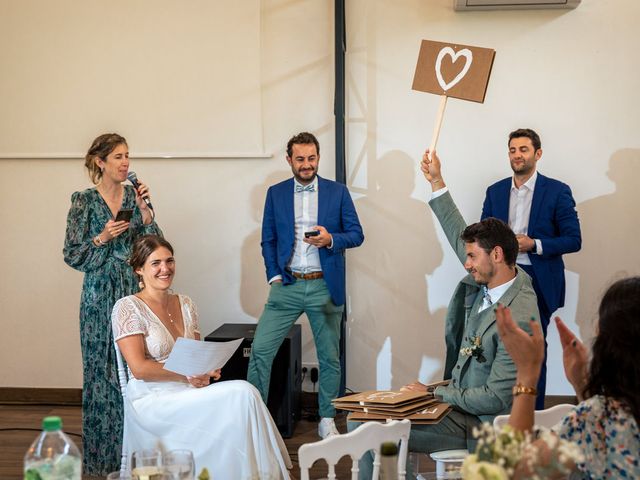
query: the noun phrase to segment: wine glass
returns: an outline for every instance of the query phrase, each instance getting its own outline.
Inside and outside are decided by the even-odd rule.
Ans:
[[[149,449],[147,450],[139,450],[133,452],[131,460],[131,475],[133,480],[165,480],[165,471],[162,465],[162,455],[160,451],[156,449]]]
[[[195,464],[193,454],[190,450],[171,450],[165,456],[163,462],[165,470],[170,476],[171,480],[194,480],[195,476]]]

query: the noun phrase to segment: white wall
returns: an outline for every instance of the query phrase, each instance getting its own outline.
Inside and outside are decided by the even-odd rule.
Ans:
[[[265,151],[274,155],[272,159],[170,160],[136,160],[136,138],[119,131],[127,137],[132,155],[131,168],[150,186],[159,224],[176,250],[178,272],[174,290],[189,294],[199,306],[202,329],[206,334],[226,322],[256,322],[266,298],[267,289],[259,242],[262,207],[268,186],[289,176],[290,170],[284,158],[286,142],[294,134],[303,130],[315,132],[321,144],[321,175],[334,178],[333,103],[333,9],[331,1],[304,0],[293,2],[281,0],[262,0],[261,5],[261,73],[262,125]],[[0,279],[0,305],[3,333],[0,339],[0,387],[81,387],[82,377],[78,324],[78,314],[82,275],[64,264],[62,254],[66,217],[72,192],[90,186],[81,159],[0,160],[0,227],[1,262],[4,272]],[[313,362],[314,353],[308,327],[303,328],[303,347]],[[81,138],[86,149],[102,130]],[[99,18],[101,2],[94,2],[92,19]],[[211,134],[221,136],[238,134],[221,129]],[[2,64],[0,75],[8,75],[11,65]],[[173,48],[181,51],[180,37],[176,37]],[[57,35],[70,35],[61,24]],[[39,24],[27,25],[36,35]],[[159,112],[152,109],[145,114],[152,116]],[[159,102],[155,108],[159,110],[165,107]]]
[[[581,335],[590,338],[595,305],[603,286],[614,277],[640,270],[634,242],[640,235],[637,219],[638,190],[633,179],[640,165],[638,70],[634,55],[640,40],[634,22],[640,14],[636,0],[609,2],[586,0],[574,11],[453,13],[450,0],[349,1],[347,5],[348,158],[350,183],[366,234],[365,245],[348,253],[349,324],[347,386],[353,389],[395,386],[417,378],[438,379],[442,369],[444,312],[453,288],[463,273],[425,204],[429,189],[418,171],[418,161],[430,138],[439,98],[410,89],[421,38],[492,47],[498,52],[484,105],[450,99],[439,144],[447,182],[466,219],[477,221],[486,185],[509,174],[505,135],[514,128],[528,125],[541,133],[544,153],[539,170],[572,185],[583,227],[583,252],[566,257],[570,283],[565,318],[573,322],[577,310]],[[288,176],[283,147],[290,135],[304,129],[318,133],[322,147],[320,174],[333,179],[333,2],[313,0],[262,0],[261,5],[261,88],[264,149],[275,156],[271,159],[173,160],[135,160],[136,138],[129,136],[133,168],[151,187],[160,225],[175,247],[178,264],[176,291],[188,293],[199,304],[205,333],[226,322],[256,322],[268,293],[258,244],[263,198],[268,185]],[[0,338],[0,387],[81,387],[81,365],[78,332],[78,307],[82,275],[63,264],[61,252],[70,194],[90,185],[80,159],[0,160],[0,265],[0,306],[3,334]],[[558,357],[550,359],[552,394],[565,391]],[[314,361],[313,346],[305,326],[303,361]],[[98,131],[81,139],[87,147]],[[0,63],[0,76],[11,70]]]
[[[588,340],[592,335],[592,322],[601,290],[614,278],[630,273],[640,274],[640,262],[633,244],[640,233],[637,218],[638,193],[632,186],[633,174],[640,166],[638,67],[635,57],[640,41],[636,23],[640,7],[635,0],[606,1],[584,0],[576,10],[453,12],[451,0],[348,1],[348,115],[349,161],[352,190],[362,196],[356,203],[365,227],[366,245],[350,254],[349,291],[351,295],[347,385],[353,389],[396,387],[420,377],[422,381],[439,379],[443,368],[444,313],[454,287],[464,273],[425,203],[431,191],[417,168],[422,153],[429,144],[439,101],[437,96],[410,90],[421,40],[427,39],[492,48],[497,52],[484,105],[449,99],[438,147],[443,163],[443,173],[453,196],[468,222],[478,221],[486,186],[510,174],[506,145],[508,132],[520,127],[532,127],[541,135],[544,153],[539,165],[541,173],[563,180],[572,187],[583,229],[583,251],[566,257],[569,284],[566,305],[560,314],[572,325],[577,315],[580,334]],[[549,393],[568,393],[558,352],[556,329],[550,328]]]
[[[243,152],[262,153],[260,72],[261,18],[261,0],[227,1],[193,0],[187,3],[174,0],[141,0],[121,2],[58,0],[54,2],[23,0],[19,2],[0,2],[0,63],[6,67],[0,79],[0,98],[4,114],[0,118],[0,155],[11,157],[55,156],[86,151],[86,138],[103,129],[117,129],[136,139],[136,151],[148,155],[234,153],[241,147]]]

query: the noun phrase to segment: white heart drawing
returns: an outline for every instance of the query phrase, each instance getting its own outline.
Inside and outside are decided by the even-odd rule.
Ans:
[[[449,46],[442,48],[438,54],[435,65],[435,71],[438,82],[445,92],[456,85],[467,73],[471,65],[473,58],[472,52],[468,49],[463,49],[455,53],[453,49]],[[447,83],[444,80],[441,73],[441,66],[442,60],[445,55],[450,55],[454,64],[460,56],[464,56],[466,59],[465,66],[451,82]]]

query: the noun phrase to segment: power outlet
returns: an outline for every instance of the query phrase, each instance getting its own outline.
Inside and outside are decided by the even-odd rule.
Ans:
[[[302,377],[303,375],[302,390],[304,392],[318,392],[318,384],[316,383],[314,391],[314,386],[310,379],[311,377],[311,371],[313,368],[318,369],[318,363],[302,363]]]

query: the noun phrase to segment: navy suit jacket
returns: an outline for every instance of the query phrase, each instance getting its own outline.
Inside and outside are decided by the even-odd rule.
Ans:
[[[535,185],[527,233],[530,238],[541,240],[543,255],[530,253],[531,265],[544,300],[551,313],[564,305],[565,289],[564,265],[562,255],[580,250],[581,246],[581,231],[573,197],[569,186],[561,182],[538,173]],[[490,186],[487,190],[482,212],[482,219],[494,217],[508,223],[510,192],[513,178],[509,177]]]
[[[333,238],[333,248],[319,248],[319,255],[325,281],[334,304],[342,306],[345,302],[345,270],[344,249],[362,245],[364,235],[354,205],[348,190],[345,185],[318,177],[318,225],[325,227]],[[295,243],[294,226],[295,219],[294,206],[294,180],[291,178],[272,186],[268,190],[265,204],[262,228],[262,254],[265,262],[267,281],[277,275],[282,275],[284,285],[293,283],[294,278],[286,269],[293,253]]]

